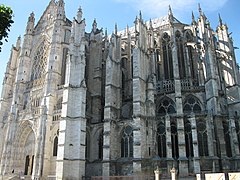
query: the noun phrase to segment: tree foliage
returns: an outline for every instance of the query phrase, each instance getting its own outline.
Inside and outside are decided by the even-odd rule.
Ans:
[[[11,25],[14,21],[12,20],[13,16],[13,12],[11,8],[6,6],[2,4],[1,6],[0,4],[0,53],[1,51],[1,45],[3,45],[3,42],[1,41],[5,40],[7,43],[8,34],[10,30]]]

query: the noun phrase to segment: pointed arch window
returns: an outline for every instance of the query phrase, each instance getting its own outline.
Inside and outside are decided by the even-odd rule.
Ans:
[[[57,156],[58,144],[58,138],[57,135],[54,139],[53,146],[53,156]]]
[[[168,114],[172,114],[176,113],[175,104],[170,98],[163,98],[160,103],[157,109],[157,114],[162,115],[160,116]]]
[[[235,120],[235,124],[237,136],[238,142],[239,152],[240,150],[240,131],[239,120],[237,117]]]
[[[67,48],[63,48],[62,64],[61,71],[61,83],[62,85],[65,84],[66,69],[66,65],[68,53],[69,49]]]
[[[165,79],[173,79],[174,75],[173,74],[173,66],[172,53],[172,49],[171,45],[170,36],[166,33],[164,33],[162,40],[162,47],[163,59],[164,71],[164,75]]]
[[[178,30],[175,35],[176,39],[177,52],[178,58],[178,59],[179,75],[181,79],[187,78],[186,77],[186,71],[184,57],[184,48],[182,39],[181,34]]]
[[[185,135],[185,139],[186,153],[186,157],[192,157],[194,156],[193,151],[193,147],[192,134],[191,123],[189,121],[185,121],[184,127]]]
[[[99,136],[98,143],[98,158],[101,160],[103,157],[103,132],[102,130]]]
[[[224,120],[222,122],[224,134],[225,145],[226,149],[226,153],[228,157],[232,157],[231,142],[230,136],[229,127],[228,123]]]
[[[208,139],[206,126],[206,122],[202,121],[204,120],[199,120],[197,123],[197,128],[198,144],[199,152],[199,156],[208,156]]]
[[[166,153],[167,155],[166,150],[166,128],[164,123],[162,122],[161,121],[158,125],[157,132],[157,139],[158,149],[158,153],[159,157],[163,158],[166,157]]]
[[[88,161],[90,158],[90,148],[91,150],[90,143],[90,135],[89,131],[86,132],[85,145],[86,145],[85,152],[85,156]]]
[[[190,70],[190,74],[191,78],[195,81],[194,82],[193,81],[194,85],[198,85],[197,76],[197,63],[198,62],[194,61],[194,50],[192,46],[190,45],[188,46],[187,47],[187,52],[189,60]],[[187,30],[185,37],[186,41],[189,42],[193,42],[193,37],[192,32],[188,31]]]
[[[188,96],[186,100],[183,107],[183,112],[186,113],[190,113],[192,112],[197,113],[201,113],[202,110],[198,99],[197,98],[193,96]]]
[[[172,150],[172,158],[177,159],[178,159],[179,155],[178,141],[178,137],[177,124],[175,121],[172,121],[171,124],[171,134]]]
[[[133,157],[133,130],[131,126],[127,126],[124,130],[122,134],[121,143],[121,157]]]
[[[43,77],[44,74],[45,76],[47,63],[48,53],[48,45],[46,41],[43,41],[39,47],[37,51],[34,56],[33,63],[32,67],[31,80],[35,80],[40,78]]]

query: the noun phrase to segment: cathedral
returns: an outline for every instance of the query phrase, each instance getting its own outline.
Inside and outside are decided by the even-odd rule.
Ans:
[[[144,22],[141,12],[136,18],[132,27],[119,31],[116,25],[113,33],[109,34],[104,30],[98,28],[96,20],[93,20],[91,32],[86,32],[85,28],[86,24],[81,7],[76,12],[76,17],[70,21],[65,14],[65,4],[63,0],[51,0],[37,23],[32,12],[27,21],[25,34],[21,40],[20,36],[12,49],[4,77],[0,102],[0,177],[22,176],[26,179],[39,180],[77,180],[103,176],[141,176],[143,180],[150,176],[154,176],[154,171],[158,166],[162,176],[169,177],[169,171],[175,166],[179,177],[193,177],[197,174],[209,172],[231,172],[240,170],[240,80],[239,67],[236,62],[233,43],[227,25],[223,23],[219,14],[219,22],[215,31],[211,28],[210,23],[199,5],[199,14],[197,19],[192,13],[192,22],[188,24],[180,22],[173,14],[170,6],[166,12],[166,16]]]

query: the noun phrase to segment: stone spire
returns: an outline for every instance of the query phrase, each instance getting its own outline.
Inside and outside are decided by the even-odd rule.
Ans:
[[[52,0],[48,3],[51,4],[55,4],[55,0]]]
[[[21,41],[21,36],[19,36],[16,43],[16,49],[19,50],[20,49]]]
[[[32,12],[29,17],[28,20],[28,22],[34,22],[35,21],[35,17],[33,16],[35,16],[34,12]]]
[[[170,4],[169,6],[168,14],[169,22],[172,23],[173,23],[173,15],[172,10]]]
[[[105,38],[107,38],[107,33],[108,35],[107,29],[106,27],[105,30]]]
[[[150,29],[153,29],[152,23],[152,19],[150,19],[149,23]]]
[[[169,6],[168,15],[171,16],[173,16],[172,10],[170,4]]]
[[[95,18],[92,25],[92,31],[95,33],[97,29],[97,23]]]
[[[35,19],[34,15],[35,17],[34,12],[32,12],[29,17],[28,20],[26,30],[26,32],[24,33],[28,34],[32,34],[34,27]]]
[[[192,25],[195,25],[196,24],[195,17],[193,11],[192,12]]]
[[[57,3],[57,15],[58,19],[64,19],[65,17],[65,5],[64,0],[59,0]]]
[[[63,0],[59,0],[58,2],[58,6],[64,7],[65,4]]]
[[[82,13],[83,15],[82,10],[81,6],[80,6],[77,13],[77,20],[79,23],[82,19]]]
[[[203,15],[202,10],[199,2],[198,4],[198,8],[200,16],[202,16]]]
[[[139,19],[142,20],[142,12],[140,10],[139,15]]]
[[[218,14],[219,18],[219,26],[221,27],[223,25],[221,15],[220,17],[220,13]]]
[[[115,23],[114,33],[117,35],[118,29],[117,31],[118,27],[117,29],[117,23]]]

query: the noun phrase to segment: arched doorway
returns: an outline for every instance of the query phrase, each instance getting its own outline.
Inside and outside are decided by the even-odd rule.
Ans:
[[[18,133],[18,136],[16,150],[16,159],[14,167],[16,171],[17,172],[21,173],[23,175],[31,175],[33,171],[34,158],[35,150],[35,134],[32,128],[31,123],[27,122],[26,122],[21,126],[21,128]]]

